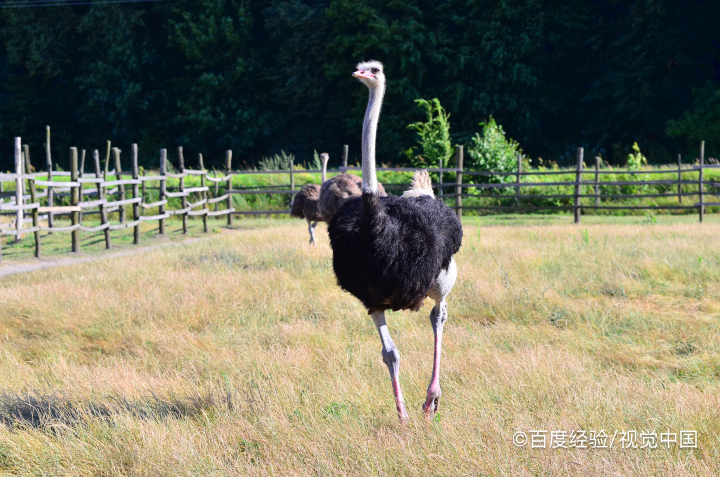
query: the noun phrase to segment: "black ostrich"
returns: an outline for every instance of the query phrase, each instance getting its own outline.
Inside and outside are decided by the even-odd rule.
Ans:
[[[401,421],[407,421],[407,413],[399,382],[399,353],[388,332],[384,312],[389,309],[396,310],[407,309],[418,311],[428,296],[436,302],[430,316],[435,336],[434,364],[426,401],[422,408],[429,419],[437,412],[440,397],[439,370],[443,326],[448,317],[446,297],[454,285],[457,271],[453,256],[460,248],[463,234],[461,224],[453,210],[434,198],[427,171],[416,172],[412,188],[401,197],[380,197],[378,193],[375,165],[375,144],[377,127],[385,86],[385,79],[382,63],[375,61],[358,64],[354,76],[369,88],[369,99],[363,129],[362,156],[363,196],[348,199],[334,216],[329,224],[328,231],[333,252],[333,267],[339,286],[359,299],[368,310],[379,332],[383,347],[382,356],[389,369],[397,410]]]

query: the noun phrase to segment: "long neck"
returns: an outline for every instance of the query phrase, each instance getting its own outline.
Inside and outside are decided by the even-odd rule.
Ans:
[[[322,162],[322,166],[321,179],[323,183],[326,181],[327,177],[327,163],[328,161],[323,159]]]
[[[385,87],[384,84],[379,84],[377,87],[369,89],[369,99],[363,127],[362,144],[362,169],[363,191],[374,194],[378,194],[378,189],[376,173],[376,163],[375,152],[377,127],[380,114]]]

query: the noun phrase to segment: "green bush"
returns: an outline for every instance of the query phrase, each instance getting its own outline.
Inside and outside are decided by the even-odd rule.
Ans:
[[[438,167],[441,158],[446,168],[453,153],[450,137],[449,115],[441,105],[439,99],[435,98],[429,101],[422,99],[415,100],[416,104],[425,110],[427,117],[426,122],[418,122],[408,125],[408,129],[415,129],[419,135],[418,144],[421,152],[419,156],[415,154],[416,147],[412,147],[405,152],[412,166],[421,168]]]
[[[666,132],[669,136],[677,139],[683,142],[686,150],[694,150],[702,139],[706,141],[706,150],[716,150],[720,145],[720,99],[720,89],[715,82],[707,82],[702,88],[692,88],[694,108],[684,112],[680,118],[668,121]]]
[[[482,128],[482,134],[476,133],[472,140],[468,149],[469,162],[465,167],[470,170],[493,172],[515,172],[517,168],[517,156],[521,151],[517,142],[506,137],[501,125],[499,126],[495,121],[491,116],[487,122],[479,123]],[[497,183],[515,182],[515,177],[511,176],[470,176],[474,182]]]
[[[294,159],[294,154],[288,154],[281,150],[281,154],[276,154],[272,156],[268,157],[263,156],[261,160],[258,163],[258,169],[266,171],[279,170],[286,170],[290,168],[290,164]]]

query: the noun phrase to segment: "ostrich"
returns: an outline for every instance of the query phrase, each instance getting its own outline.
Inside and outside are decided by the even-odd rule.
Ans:
[[[324,221],[329,223],[332,218],[346,200],[351,197],[360,196],[362,193],[362,177],[350,174],[344,173],[333,177],[323,182],[320,191],[320,198],[318,204],[319,213]],[[381,196],[387,196],[382,184],[378,183],[378,191]]]
[[[315,245],[315,230],[318,222],[323,221],[328,222],[347,198],[354,196],[360,196],[362,192],[362,179],[357,176],[345,173],[326,180],[329,155],[321,152],[322,166],[322,185],[312,184],[305,185],[296,196],[291,207],[291,217],[305,218],[308,222],[308,228],[310,235],[310,244]],[[378,182],[379,192],[382,196],[386,195],[384,188]]]
[[[453,210],[434,198],[427,171],[419,171],[414,177],[411,190],[402,197],[379,197],[375,166],[375,147],[377,127],[385,86],[385,78],[382,64],[376,60],[358,64],[353,75],[369,88],[369,99],[362,132],[362,165],[363,185],[362,196],[348,199],[331,220],[328,229],[333,256],[333,267],[339,286],[359,299],[367,309],[377,328],[382,344],[382,357],[389,370],[397,411],[401,422],[407,421],[407,413],[399,382],[399,353],[389,334],[385,318],[385,310],[419,310],[428,296],[436,302],[429,316],[435,339],[434,362],[426,400],[423,409],[427,418],[432,418],[438,410],[440,394],[439,371],[443,325],[448,318],[446,297],[454,285],[457,269],[453,256],[460,248],[463,234],[461,224]]]
[[[308,230],[310,234],[310,244],[315,245],[315,230],[318,222],[324,220],[318,206],[321,193],[321,186],[316,184],[308,184],[303,186],[295,198],[291,206],[290,214],[292,217],[305,218],[308,223]],[[322,162],[322,172],[321,177],[324,184],[326,177],[327,163],[329,159],[328,153],[321,153],[320,155]]]

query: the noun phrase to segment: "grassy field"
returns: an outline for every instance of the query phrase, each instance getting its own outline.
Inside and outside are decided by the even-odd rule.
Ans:
[[[571,225],[569,216],[466,218],[464,244],[457,258],[459,279],[449,300],[450,319],[444,333],[441,410],[433,422],[424,421],[421,409],[432,365],[432,335],[427,304],[419,313],[391,312],[387,323],[401,354],[400,378],[411,419],[405,427],[398,423],[378,335],[359,303],[336,287],[330,267],[331,253],[322,223],[317,250],[308,247],[305,223],[291,220],[241,220],[234,229],[182,246],[159,248],[137,255],[5,277],[0,287],[0,475],[577,475],[719,475],[720,471],[720,223],[717,214],[700,226],[695,217],[621,218],[584,217],[582,226]],[[535,430],[563,431],[656,431],[659,440],[661,432],[698,431],[697,449],[657,443],[657,448],[622,448],[619,435],[612,448],[556,449],[513,445],[514,435]]]

